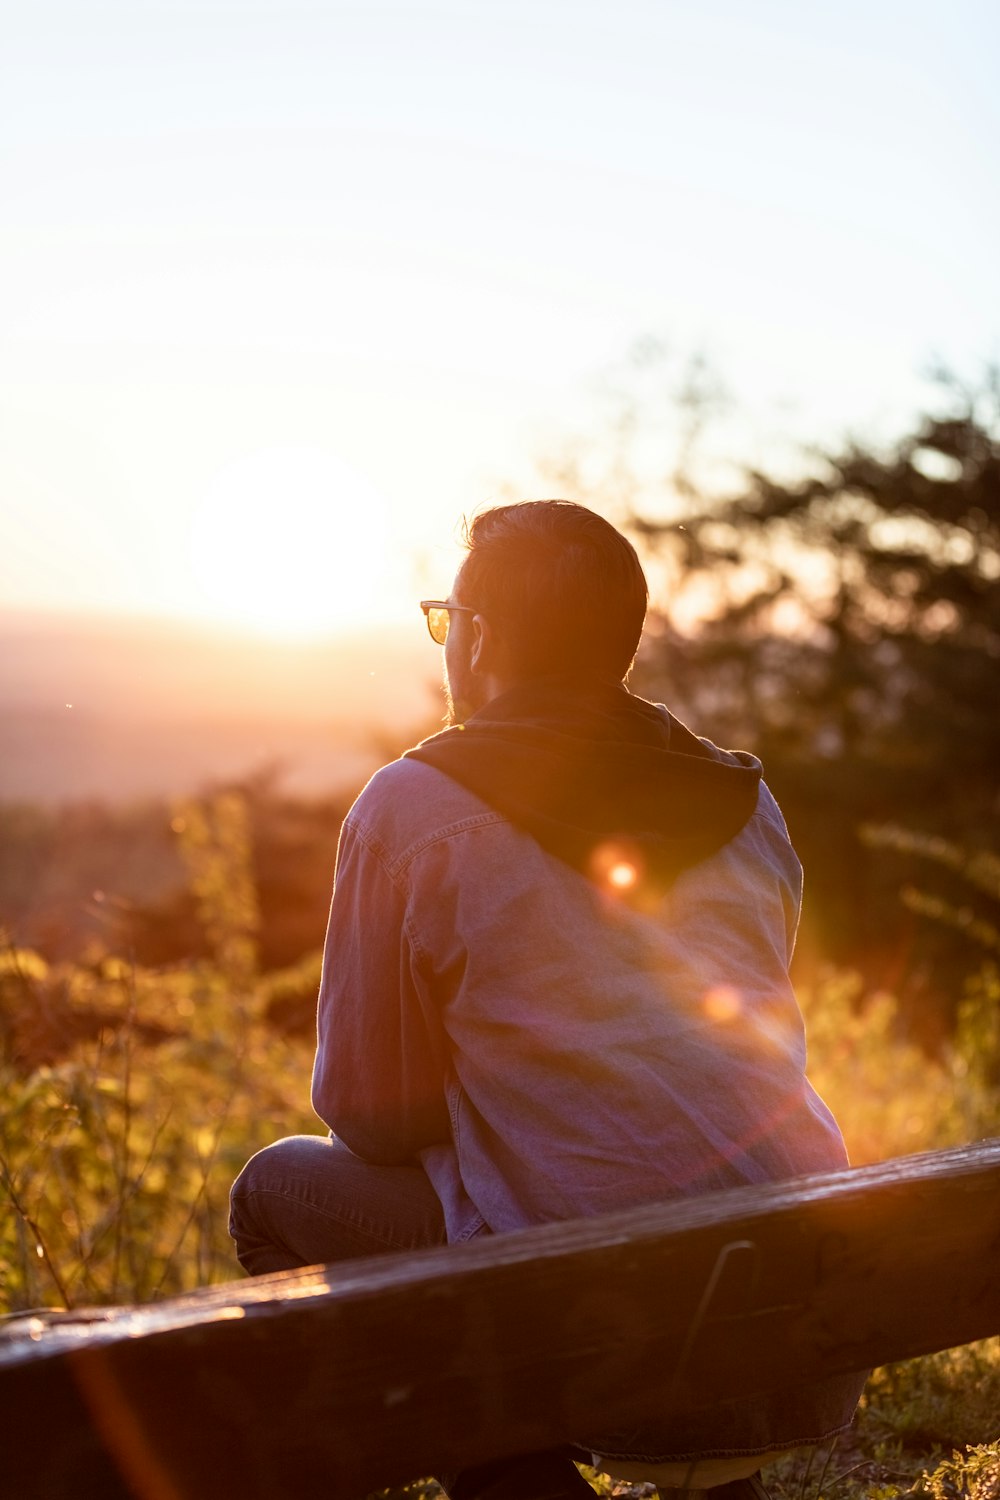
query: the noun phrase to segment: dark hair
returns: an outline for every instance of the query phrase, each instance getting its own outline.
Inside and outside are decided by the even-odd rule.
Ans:
[[[568,500],[546,500],[503,505],[481,512],[465,524],[466,557],[459,574],[461,601],[474,606],[492,624],[509,652],[513,672],[519,677],[569,673],[624,678],[632,663],[643,627],[648,595],[646,580],[633,545],[597,513]]]

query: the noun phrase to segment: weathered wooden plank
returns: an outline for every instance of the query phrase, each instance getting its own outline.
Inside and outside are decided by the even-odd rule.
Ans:
[[[725,1397],[793,1386],[801,1380],[948,1347],[1000,1331],[1000,1141],[865,1168],[526,1231],[453,1249],[362,1261],[213,1288],[151,1307],[21,1322],[0,1338],[0,1406],[4,1478],[19,1500],[135,1496],[144,1500],[273,1500],[314,1492],[345,1500],[422,1473],[538,1448],[620,1421],[705,1408]]]

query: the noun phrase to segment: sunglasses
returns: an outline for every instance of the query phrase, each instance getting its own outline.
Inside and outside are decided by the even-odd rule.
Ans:
[[[446,643],[449,628],[450,612],[455,611],[473,613],[477,612],[474,608],[436,600],[424,600],[420,602],[420,607],[426,618],[430,636],[435,643],[442,646]]]

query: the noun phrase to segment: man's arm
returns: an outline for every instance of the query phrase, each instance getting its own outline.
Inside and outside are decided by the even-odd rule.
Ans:
[[[449,1124],[444,1091],[445,1046],[442,1028],[416,972],[416,957],[408,935],[406,894],[391,880],[382,863],[349,822],[342,828],[325,949],[318,1010],[318,1044],[312,1080],[312,1104],[318,1115],[354,1154],[377,1164],[395,1164],[412,1160],[422,1148],[448,1140]]]

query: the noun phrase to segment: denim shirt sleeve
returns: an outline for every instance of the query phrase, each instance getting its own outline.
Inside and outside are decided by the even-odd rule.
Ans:
[[[348,820],[341,835],[325,948],[317,1018],[318,1042],[312,1081],[312,1104],[318,1115],[353,1153],[370,1162],[388,1165],[412,1161],[420,1151],[449,1139],[449,1121],[444,1089],[444,1044],[439,1020],[430,1008],[417,971],[417,958],[408,936],[406,898],[355,824]]]

